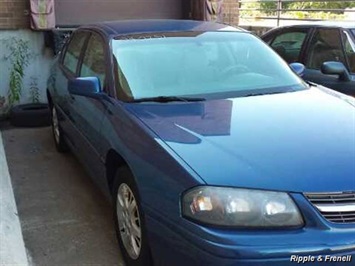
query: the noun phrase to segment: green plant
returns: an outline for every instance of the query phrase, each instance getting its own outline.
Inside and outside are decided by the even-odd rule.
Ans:
[[[38,85],[38,78],[34,77],[31,77],[31,81],[29,90],[30,92],[30,99],[32,103],[38,103],[40,95]]]
[[[9,88],[8,97],[8,103],[10,107],[16,103],[20,101],[23,85],[24,72],[25,68],[29,65],[31,57],[32,57],[31,52],[29,46],[29,42],[13,37],[6,40],[5,41],[6,46],[9,51],[9,55],[4,58],[11,63],[10,74]]]
[[[345,18],[344,13],[345,8],[355,8],[355,1],[347,1],[347,2],[338,0],[318,1],[298,1],[282,0],[282,9],[281,16],[285,18],[310,19],[337,20],[341,20]],[[241,5],[242,8],[251,9],[239,11],[241,16],[251,17],[255,17],[262,16],[260,17],[271,16],[277,16],[277,9],[278,5],[276,0],[257,0],[249,2],[244,1]],[[309,9],[314,9],[310,12]],[[304,11],[304,9],[308,10],[308,11]],[[327,11],[321,10],[323,9]]]

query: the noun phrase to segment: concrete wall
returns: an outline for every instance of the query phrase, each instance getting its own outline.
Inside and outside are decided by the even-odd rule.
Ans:
[[[30,1],[28,0],[0,0],[0,29],[11,29],[28,28],[29,26],[29,5]]]
[[[12,37],[20,38],[29,41],[29,45],[33,54],[35,55],[25,73],[23,94],[20,102],[28,102],[28,90],[31,81],[31,77],[37,79],[38,86],[40,90],[40,100],[44,100],[43,93],[43,89],[48,73],[47,68],[51,60],[51,56],[47,55],[43,47],[43,35],[40,33],[35,33],[25,29],[29,29],[30,22],[29,18],[30,10],[30,0],[0,0],[0,119],[4,114],[4,110],[6,110],[8,90],[9,86],[9,76],[11,64],[5,59],[6,56],[9,52],[4,42],[5,41]]]
[[[12,37],[20,38],[29,42],[29,47],[33,56],[30,63],[25,70],[25,76],[23,82],[23,87],[21,103],[25,103],[30,102],[30,96],[29,89],[31,86],[32,78],[36,79],[40,94],[40,101],[46,101],[45,93],[47,80],[51,64],[53,58],[52,51],[44,46],[44,38],[42,32],[35,32],[28,30],[2,30],[0,33],[0,102],[1,100],[1,96],[7,97],[9,86],[9,78],[11,63],[7,60],[5,58],[8,53],[8,49],[3,41],[7,40]],[[1,112],[1,101],[0,103],[0,114]]]

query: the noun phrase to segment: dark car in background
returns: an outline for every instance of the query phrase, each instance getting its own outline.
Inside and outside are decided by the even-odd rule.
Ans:
[[[355,102],[339,93],[307,84],[268,46],[258,38],[243,30],[209,22],[166,20],[110,22],[81,27],[75,31],[52,67],[47,94],[51,109],[54,140],[58,151],[71,150],[85,166],[93,179],[112,203],[118,240],[126,265],[219,265],[283,265],[296,262],[300,263],[311,257],[326,260],[327,256],[348,260],[345,255],[355,255]]]
[[[355,97],[355,23],[335,22],[317,22],[313,23],[279,27],[271,30],[264,34],[261,38],[273,48],[288,63],[298,62],[303,64],[306,68],[303,77],[304,79],[315,83],[320,84],[338,91]]]

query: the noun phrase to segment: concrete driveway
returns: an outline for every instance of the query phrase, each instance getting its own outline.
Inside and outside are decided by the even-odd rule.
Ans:
[[[94,185],[77,160],[70,153],[65,155],[59,154],[55,151],[50,128],[25,129],[2,126],[1,130],[9,169],[21,224],[23,236],[27,252],[34,265],[123,265],[115,235],[111,207],[101,193]]]

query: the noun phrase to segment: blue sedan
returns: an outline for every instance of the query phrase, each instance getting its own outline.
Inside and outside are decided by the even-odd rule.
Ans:
[[[81,27],[73,33],[52,67],[47,93],[52,113],[52,125],[55,145],[59,152],[70,150],[79,158],[98,186],[112,203],[119,246],[127,265],[282,265],[311,262],[315,264],[351,262],[355,253],[355,103],[354,99],[326,88],[307,84],[297,75],[302,69],[289,65],[261,40],[246,31],[220,24],[193,21],[149,20],[110,22]]]

